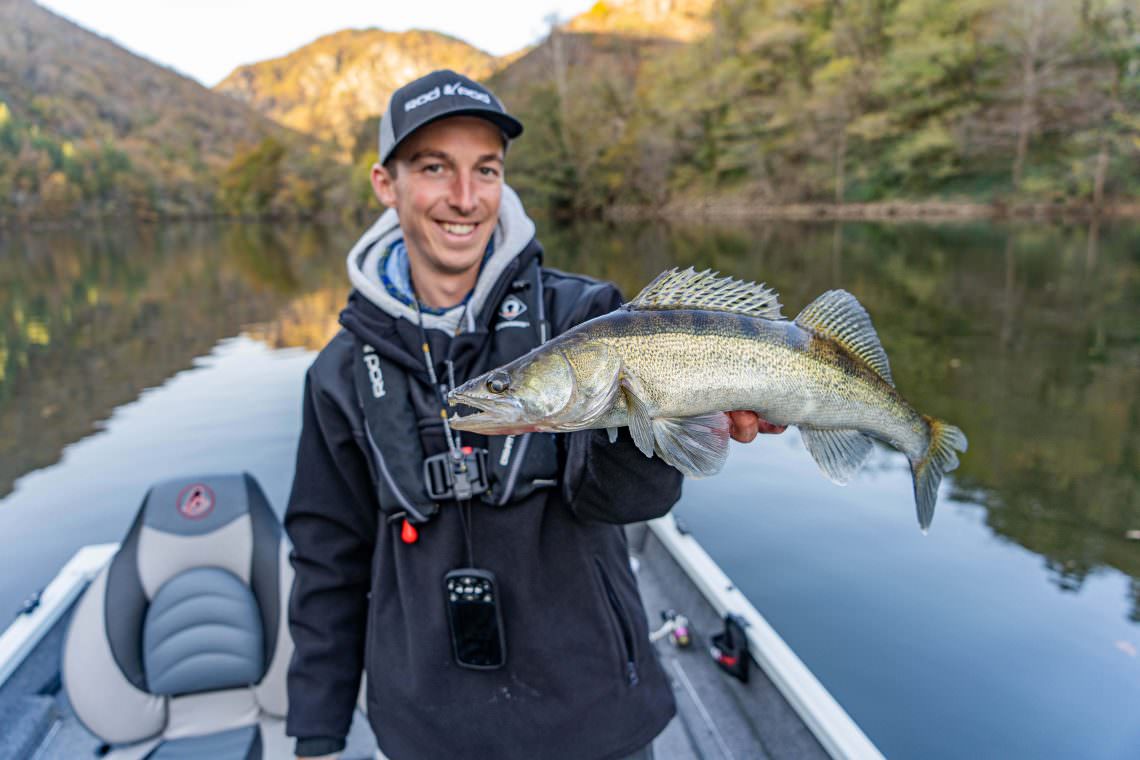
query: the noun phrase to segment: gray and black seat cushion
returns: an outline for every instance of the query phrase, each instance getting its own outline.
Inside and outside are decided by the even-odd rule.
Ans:
[[[114,748],[115,757],[242,759],[290,754],[282,723],[286,710],[285,676],[293,648],[287,626],[287,600],[292,581],[288,541],[259,484],[247,474],[174,479],[151,487],[118,553],[87,590],[73,617],[64,648],[63,677],[70,701],[83,725]]]

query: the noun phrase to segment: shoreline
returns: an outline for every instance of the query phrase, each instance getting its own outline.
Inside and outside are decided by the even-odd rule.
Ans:
[[[703,201],[673,201],[657,207],[634,205],[616,205],[606,209],[602,217],[608,221],[640,221],[670,219],[718,221],[776,220],[795,221],[891,221],[908,222],[1003,221],[1031,220],[1038,221],[1083,221],[1140,218],[1140,202],[1121,202],[1105,204],[1098,210],[1085,203],[984,203],[929,201],[885,201],[843,204],[827,203],[764,203],[711,199]]]
[[[932,223],[986,221],[1006,222],[1014,221],[1083,222],[1129,219],[1140,219],[1140,201],[1106,203],[1097,211],[1088,203],[983,203],[944,201],[881,201],[865,203],[768,203],[716,198],[704,200],[676,200],[657,206],[615,204],[602,211],[598,218],[610,222],[661,221],[724,221],[741,222],[763,220],[796,221],[871,221]],[[209,213],[172,214],[168,215],[124,213],[25,218],[0,216],[0,230],[14,231],[76,228],[91,224],[127,220],[147,226],[181,222],[244,223],[285,223],[312,222],[327,224],[345,220],[346,216],[324,211],[316,214],[250,216]],[[353,211],[347,217],[360,217],[360,211]]]

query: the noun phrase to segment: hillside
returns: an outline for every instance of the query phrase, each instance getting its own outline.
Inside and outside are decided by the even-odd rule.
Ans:
[[[237,69],[212,92],[24,0],[0,0],[0,220],[131,212],[141,216],[225,213],[251,216],[373,212],[377,206],[365,179],[374,157],[377,120],[394,88],[431,69],[451,67],[487,81],[526,125],[526,133],[511,151],[509,178],[529,202],[567,216],[668,210],[777,208],[910,202],[1068,207],[1137,203],[1140,184],[1140,25],[1131,0],[973,0],[955,5],[933,0],[851,4],[798,0],[770,4],[744,0],[601,0],[530,48],[497,59],[453,37],[426,31],[345,30],[317,40],[286,56]]]
[[[571,19],[562,27],[565,32],[599,33],[661,38],[687,42],[706,35],[711,29],[709,16],[714,4],[713,0],[598,0],[591,9]]]
[[[635,115],[635,92],[644,68],[668,51],[675,53],[681,44],[669,39],[613,33],[566,31],[567,24],[489,79],[489,85],[526,127],[523,137],[512,146],[507,168],[509,181],[528,201],[563,210],[594,208],[596,188],[621,183],[620,173],[603,165],[604,156],[621,141]]]
[[[133,54],[27,0],[1,0],[0,13],[0,217],[62,216],[71,213],[88,213],[195,214],[215,211],[218,180],[240,150],[269,138],[291,140],[286,131],[240,103],[216,94],[187,78]]]
[[[599,0],[590,10],[562,24],[537,45],[500,64],[488,82],[528,128],[510,154],[509,179],[529,200],[568,217],[624,207],[685,212],[692,208],[924,202],[1005,208],[1023,206],[1083,207],[1135,203],[1140,185],[1140,27],[1129,0],[978,0],[949,6],[936,0],[906,0],[883,4],[844,4],[799,0],[770,5],[746,0]],[[372,138],[374,120],[358,133]],[[357,152],[358,169],[371,159]]]
[[[495,79],[516,93],[521,78],[540,83],[550,77],[550,40],[498,59],[456,38],[430,31],[388,32],[376,29],[343,30],[323,37],[282,57],[239,67],[213,89],[243,101],[272,119],[295,130],[337,143],[343,151],[352,151],[383,111],[392,92],[407,81],[438,68],[451,68],[479,80],[506,69],[511,71]],[[570,79],[598,68],[594,63],[611,63],[616,58],[641,57],[646,42],[691,40],[708,32],[708,16],[713,0],[599,0],[590,10],[571,19],[560,27],[564,36],[579,40],[565,44],[570,51]],[[617,61],[624,71],[628,60]]]
[[[886,3],[826,3],[804,0],[768,4],[745,0],[718,0],[709,7],[706,32],[659,55],[663,38],[626,32],[638,12],[650,14],[645,27],[667,29],[677,18],[655,21],[654,11],[678,13],[684,3],[661,0],[631,0],[615,10],[604,0],[495,77],[506,102],[523,116],[528,129],[507,166],[513,182],[564,216],[609,212],[618,207],[684,213],[696,208],[767,205],[936,201],[983,203],[1003,208],[1027,204],[1092,207],[1136,201],[1140,194],[1140,28],[1133,0],[973,0],[967,3],[915,0]],[[578,65],[583,50],[620,52],[625,65]],[[574,32],[584,27],[604,30],[591,35]]]
[[[345,151],[352,150],[363,120],[382,113],[392,92],[407,81],[438,68],[451,68],[477,78],[484,77],[496,65],[493,56],[447,35],[428,31],[388,32],[377,29],[354,30],[350,29],[325,36],[282,57],[240,67],[215,86],[215,90],[245,103],[277,122],[302,132],[333,141]]]

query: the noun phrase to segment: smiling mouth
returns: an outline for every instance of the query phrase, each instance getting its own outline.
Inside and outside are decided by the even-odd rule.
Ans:
[[[442,222],[438,222],[444,231],[452,235],[461,236],[466,236],[471,234],[478,225],[475,223],[466,223]]]

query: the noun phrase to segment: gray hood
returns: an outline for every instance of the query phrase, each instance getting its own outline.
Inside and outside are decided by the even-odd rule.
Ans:
[[[423,314],[424,328],[443,330],[454,335],[466,311],[468,324],[462,329],[469,330],[474,329],[474,316],[480,312],[489,292],[509,263],[523,251],[535,236],[535,223],[527,216],[518,195],[504,183],[498,221],[492,237],[493,249],[491,257],[485,262],[471,298],[466,305],[458,305],[442,315]],[[392,243],[403,236],[395,209],[388,209],[357,242],[347,256],[347,268],[350,281],[355,289],[379,308],[392,316],[417,322],[419,318],[417,312],[389,294],[380,280],[379,271],[379,259]]]

